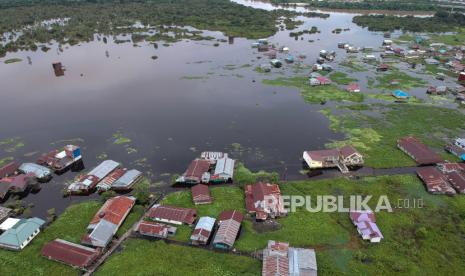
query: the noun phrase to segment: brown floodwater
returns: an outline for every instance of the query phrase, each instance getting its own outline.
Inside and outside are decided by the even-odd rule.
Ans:
[[[11,145],[0,146],[0,158],[13,157],[17,162],[35,161],[39,154],[69,143],[81,145],[85,167],[91,168],[99,163],[103,157],[120,162],[127,167],[142,170],[156,183],[153,190],[169,190],[171,175],[182,173],[190,161],[205,150],[226,151],[253,170],[265,169],[285,172],[286,176],[299,175],[302,150],[322,149],[326,143],[344,136],[329,130],[327,118],[319,111],[332,105],[311,105],[304,102],[297,89],[262,85],[261,79],[295,75],[294,65],[285,65],[269,74],[256,73],[254,69],[262,63],[268,63],[268,59],[251,47],[252,40],[236,37],[232,44],[222,41],[218,47],[213,46],[216,41],[181,41],[164,46],[160,42],[157,49],[148,42],[138,43],[137,48],[131,43],[115,44],[110,37],[107,44],[98,40],[64,48],[62,52],[52,43],[48,52],[19,51],[0,59],[0,140],[17,137],[25,146],[10,150]],[[272,44],[289,46],[293,55],[306,54],[301,63],[309,65],[314,63],[321,49],[337,50],[337,43],[344,40],[358,46],[380,46],[383,39],[382,33],[371,32],[352,24],[352,14],[332,12],[329,19],[299,17],[305,22],[298,30],[315,26],[321,30],[321,34],[305,35],[303,40],[291,38],[288,31],[280,31],[268,39]],[[54,208],[60,214],[70,203],[98,196],[62,198],[62,190],[78,173],[68,172],[42,185],[41,192],[28,194],[23,200],[34,204],[33,215],[45,217],[47,209]],[[66,67],[65,76],[55,77],[52,67],[53,62],[60,62]],[[130,139],[130,143],[117,145],[112,137],[116,132]],[[204,31],[204,35],[210,35],[220,39],[229,39],[221,33]],[[11,58],[22,58],[22,62],[6,64],[2,61]],[[351,28],[340,34],[330,33],[334,28]],[[338,50],[338,58],[346,54]],[[287,55],[279,54],[279,58],[284,59]]]

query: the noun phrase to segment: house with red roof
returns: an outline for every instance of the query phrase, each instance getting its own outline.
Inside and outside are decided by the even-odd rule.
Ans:
[[[178,207],[157,204],[152,207],[149,211],[148,217],[153,220],[167,223],[180,225],[184,224],[191,225],[196,221],[197,217],[197,213],[195,209]]]
[[[358,232],[361,236],[363,240],[367,240],[373,243],[378,243],[384,238],[376,223],[375,215],[374,215],[373,211],[369,210],[352,210],[349,214],[353,224],[356,226]]]
[[[447,176],[440,171],[436,168],[432,167],[424,167],[417,169],[416,173],[425,185],[429,193],[436,194],[446,194],[451,195],[456,194],[455,190],[451,186],[448,181]]]
[[[135,204],[136,200],[134,197],[122,196],[117,196],[107,200],[93,218],[87,228],[88,233],[82,237],[81,242],[83,244],[95,247],[105,247],[109,244],[113,237],[128,215]]]
[[[192,198],[195,205],[210,204],[213,202],[213,198],[210,195],[209,187],[207,185],[201,184],[197,184],[191,188]]]
[[[208,160],[200,159],[196,159],[191,162],[187,169],[182,176],[177,179],[176,182],[182,183],[193,184],[204,183],[208,183],[210,180],[210,176],[209,169],[210,171],[211,162]]]
[[[360,86],[356,83],[352,83],[350,84],[346,87],[346,91],[350,93],[358,93],[362,90],[360,90]]]
[[[101,249],[96,249],[73,243],[60,239],[55,239],[42,247],[41,251],[41,255],[46,258],[52,260],[69,265],[76,268],[83,269],[88,267],[97,259],[101,252]]]
[[[174,236],[176,232],[177,228],[175,227],[160,223],[156,222],[148,221],[141,221],[138,225],[135,231],[144,236],[152,237],[157,238],[166,238],[169,236]]]
[[[256,220],[265,220],[269,218],[274,218],[284,216],[287,214],[287,210],[284,207],[283,201],[280,190],[279,185],[275,184],[265,183],[260,182],[254,185],[245,185],[245,194],[246,208],[249,214],[255,215]]]
[[[305,151],[303,154],[303,158],[306,163],[310,169],[329,168],[339,168],[341,172],[346,173],[349,171],[348,167],[357,167],[362,166],[364,162],[363,157],[354,147],[347,145],[341,148],[310,151]]]

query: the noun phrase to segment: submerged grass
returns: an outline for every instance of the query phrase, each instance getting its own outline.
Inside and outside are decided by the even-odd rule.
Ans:
[[[360,93],[349,93],[340,89],[333,85],[315,86],[310,86],[309,83],[308,77],[304,76],[298,76],[294,77],[286,78],[283,77],[272,80],[263,80],[263,83],[267,85],[280,86],[288,86],[295,87],[299,89],[304,100],[309,103],[320,103],[328,101],[346,101],[359,102],[363,101],[364,96]]]
[[[415,165],[412,159],[396,148],[397,140],[402,137],[409,135],[413,135],[419,138],[429,146],[444,154],[449,160],[455,160],[453,156],[445,154],[443,150],[443,146],[448,139],[453,138],[465,130],[465,126],[463,123],[465,119],[465,115],[456,110],[427,105],[393,104],[371,106],[380,114],[374,115],[367,115],[366,113],[353,111],[336,117],[331,122],[331,128],[336,131],[340,131],[346,134],[347,140],[334,142],[329,146],[339,146],[343,144],[351,144],[358,148],[365,157],[365,165],[376,168],[385,168],[407,166]]]
[[[353,78],[352,78],[347,75],[346,73],[340,72],[334,72],[330,74],[329,77],[332,81],[340,85],[347,85],[356,81],[358,80]]]
[[[424,87],[428,84],[421,79],[413,77],[393,67],[388,73],[380,73],[376,78],[377,82],[373,87],[383,90],[391,90],[398,89],[409,90],[413,88],[420,87]],[[392,81],[397,81],[399,84],[391,84]]]
[[[10,58],[12,59],[8,59],[3,62],[6,64],[10,64],[20,62],[23,60],[20,58]]]

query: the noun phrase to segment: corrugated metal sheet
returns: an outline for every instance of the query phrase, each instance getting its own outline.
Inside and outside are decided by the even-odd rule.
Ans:
[[[214,174],[216,175],[220,175],[223,174],[229,176],[231,179],[233,176],[234,170],[234,166],[235,162],[233,159],[229,158],[223,158],[218,160],[216,165]]]
[[[23,173],[27,174],[28,173],[32,173],[36,175],[36,177],[40,179],[50,177],[52,174],[51,170],[45,167],[41,166],[37,164],[31,163],[23,163],[19,168],[19,170]]]
[[[44,246],[41,251],[41,255],[47,258],[61,262],[70,265],[74,267],[84,268],[90,265],[94,261],[96,260],[99,254],[99,251],[93,248],[88,247],[77,244],[72,243],[64,240],[56,239],[48,243]]]
[[[89,172],[88,175],[93,175],[101,179],[102,179],[114,170],[118,168],[120,165],[119,163],[112,160],[106,160]]]
[[[121,177],[112,184],[112,187],[118,188],[122,188],[129,187],[142,176],[142,172],[141,172],[137,170],[133,169],[128,171]]]
[[[289,273],[291,276],[306,275],[310,276],[317,275],[317,268],[316,255],[314,249],[293,248],[289,248],[288,256],[289,258]]]

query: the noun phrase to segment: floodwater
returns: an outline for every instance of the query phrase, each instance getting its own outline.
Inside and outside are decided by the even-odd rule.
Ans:
[[[259,74],[253,69],[269,60],[250,46],[253,41],[235,37],[233,43],[223,42],[217,47],[213,46],[216,41],[180,41],[167,47],[159,43],[158,49],[148,42],[139,43],[136,48],[132,43],[115,44],[111,38],[107,44],[97,40],[59,50],[55,43],[47,53],[23,51],[9,54],[0,60],[0,130],[0,140],[15,137],[25,145],[8,151],[9,145],[0,146],[0,158],[13,157],[17,162],[35,161],[40,153],[71,143],[81,145],[86,169],[92,168],[106,156],[128,167],[144,171],[156,184],[154,189],[168,189],[171,177],[184,171],[189,162],[205,150],[225,151],[254,170],[273,170],[291,175],[300,175],[302,150],[322,149],[326,143],[344,136],[329,130],[327,118],[318,111],[329,106],[311,105],[304,102],[297,89],[262,85],[261,79],[293,74],[293,65],[284,65],[284,69],[274,69],[272,74]],[[304,40],[291,38],[288,31],[280,31],[268,40],[275,44],[289,46],[293,55],[306,54],[303,64],[313,64],[321,49],[336,50],[338,41],[346,41],[358,46],[380,46],[383,39],[382,34],[370,32],[353,24],[352,14],[331,12],[328,19],[299,17],[306,22],[298,30],[317,26],[321,34],[304,35]],[[60,214],[70,203],[98,196],[62,198],[62,190],[78,173],[68,172],[43,185],[40,192],[28,195],[22,200],[35,204],[31,214],[45,217],[47,209],[54,208]],[[51,63],[60,61],[66,68],[65,77],[55,77]],[[132,141],[127,144],[117,145],[112,137],[116,132]],[[4,59],[22,57],[22,63],[4,64]],[[220,33],[205,31],[204,35],[210,35],[220,39],[229,39]],[[340,34],[330,33],[334,28],[351,28]],[[26,61],[30,56],[31,65]],[[257,2],[247,2],[253,6]],[[344,55],[339,49],[338,55]]]

